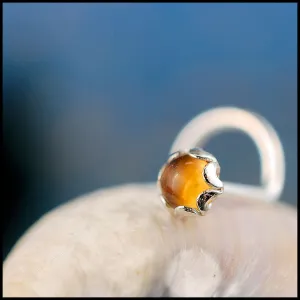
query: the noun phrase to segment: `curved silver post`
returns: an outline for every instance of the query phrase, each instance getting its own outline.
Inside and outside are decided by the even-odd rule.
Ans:
[[[229,194],[247,197],[254,197],[269,202],[278,200],[284,187],[285,173],[285,163],[283,147],[275,130],[265,119],[258,115],[245,110],[233,107],[221,107],[209,110],[200,114],[190,121],[180,132],[177,136],[171,148],[170,154],[178,150],[192,148],[196,146],[203,148],[204,144],[211,138],[218,133],[230,130],[240,130],[247,134],[255,143],[259,153],[261,168],[261,186],[254,186],[238,183],[224,182],[224,194]]]

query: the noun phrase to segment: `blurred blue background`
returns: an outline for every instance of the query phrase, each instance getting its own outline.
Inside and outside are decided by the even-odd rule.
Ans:
[[[5,200],[4,257],[21,233],[46,211],[72,198],[99,188],[127,182],[143,182],[156,180],[158,170],[165,161],[172,142],[180,129],[193,117],[202,111],[216,106],[231,105],[253,110],[267,118],[278,132],[285,150],[287,167],[285,188],[281,199],[296,206],[297,199],[297,4],[204,4],[200,3],[188,4],[74,4],[19,4],[3,4],[3,71],[4,89],[3,114],[6,187]],[[227,133],[211,141],[206,147],[220,160],[223,180],[259,184],[259,163],[256,148],[248,138],[239,133]]]

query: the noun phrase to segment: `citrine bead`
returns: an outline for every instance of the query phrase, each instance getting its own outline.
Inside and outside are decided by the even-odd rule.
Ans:
[[[170,207],[174,208],[178,206],[184,206],[195,209],[198,209],[197,204],[197,199],[200,194],[205,191],[211,189],[211,185],[207,182],[204,176],[204,169],[208,163],[206,159],[196,158],[188,154],[183,155],[173,159],[165,165],[160,175],[159,181],[161,189],[161,193],[164,199]]]

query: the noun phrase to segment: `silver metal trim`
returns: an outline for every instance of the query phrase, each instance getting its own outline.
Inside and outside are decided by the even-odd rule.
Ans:
[[[159,171],[157,179],[159,182],[161,178],[161,176],[167,165],[168,164],[164,164]]]
[[[169,163],[173,161],[175,159],[183,155],[184,153],[181,151],[177,151],[175,152],[170,155],[169,156],[167,160],[167,163]]]
[[[168,157],[167,162],[163,165],[158,174],[157,185],[162,193],[161,181],[160,183],[161,176],[167,165],[171,163],[173,160],[185,155],[189,155],[195,158],[207,161],[208,163],[203,170],[202,174],[203,178],[212,188],[203,192],[195,199],[197,206],[198,210],[196,209],[184,206],[178,206],[174,208],[175,215],[180,215],[182,212],[205,216],[205,212],[210,209],[213,201],[217,196],[223,192],[223,185],[222,181],[218,177],[220,171],[220,167],[216,158],[211,154],[207,152],[200,148],[193,148],[189,150],[180,150],[173,153]],[[160,196],[161,201],[166,208],[172,208],[162,194]],[[210,195],[210,196],[203,205],[203,197]]]
[[[201,148],[193,148],[188,151],[188,152],[190,155],[196,158],[205,160],[209,162],[217,162],[217,160],[212,154],[205,151]]]
[[[207,164],[204,169],[203,172],[204,177],[207,183],[218,189],[223,188],[223,183],[219,178],[217,174],[218,172],[218,167],[220,170],[219,164],[215,162],[211,162]]]
[[[177,206],[174,210],[174,212],[176,216],[181,215],[182,215],[182,213],[186,214],[186,213],[198,215],[202,213],[195,210],[195,209],[184,206]]]
[[[210,190],[207,190],[198,195],[198,196],[196,200],[197,202],[197,206],[199,211],[208,211],[211,207],[211,205],[219,195],[223,193],[223,189],[217,189],[219,190],[212,189],[208,189]],[[208,197],[210,198],[204,199],[204,197]]]

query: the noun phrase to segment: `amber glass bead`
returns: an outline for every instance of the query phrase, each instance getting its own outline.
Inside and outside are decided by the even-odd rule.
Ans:
[[[187,154],[175,158],[166,165],[161,174],[160,181],[161,193],[168,205],[174,208],[178,206],[185,206],[191,208],[197,209],[197,197],[203,192],[211,188],[211,187],[206,181],[204,177],[204,168],[208,163],[206,160],[195,158]]]

